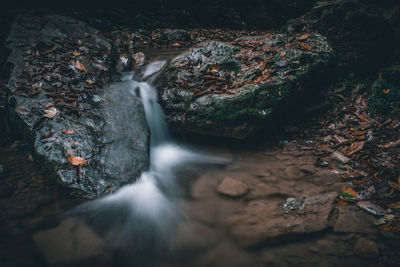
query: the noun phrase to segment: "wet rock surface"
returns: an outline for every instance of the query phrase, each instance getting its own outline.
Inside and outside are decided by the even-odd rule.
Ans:
[[[301,100],[294,101],[295,97],[299,98],[305,92],[310,92],[321,79],[322,70],[327,67],[332,57],[331,48],[323,36],[316,34],[297,35],[275,34],[269,34],[264,36],[241,37],[230,43],[211,41],[203,42],[172,60],[167,67],[162,70],[159,79],[155,82],[160,92],[160,100],[166,111],[168,121],[182,132],[195,132],[209,135],[222,136],[242,139],[250,136],[266,127],[267,122],[279,116],[281,122]]]
[[[99,196],[137,178],[149,166],[149,134],[145,120],[143,107],[139,100],[129,92],[128,86],[107,86],[112,79],[114,57],[112,45],[101,33],[80,21],[46,12],[35,11],[31,13],[27,12],[18,15],[12,25],[6,45],[10,53],[6,65],[11,70],[7,88],[9,93],[8,102],[12,122],[32,145],[34,151],[58,180],[61,184],[78,191],[74,193],[88,197]]]

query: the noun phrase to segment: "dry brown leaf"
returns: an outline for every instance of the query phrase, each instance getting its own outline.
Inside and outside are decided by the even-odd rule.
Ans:
[[[16,107],[15,111],[16,109],[16,113],[17,112],[20,114],[24,115],[28,115],[30,112],[29,110],[23,107]]]
[[[400,184],[393,182],[389,181],[388,184],[394,189],[400,191]]]
[[[356,197],[358,197],[359,196],[357,192],[353,189],[349,187],[343,186],[341,190],[343,192],[348,192],[351,196]]]
[[[75,131],[73,130],[69,130],[66,129],[62,130],[62,133],[70,135],[75,133]]]
[[[363,141],[359,142],[355,142],[348,147],[344,152],[346,156],[349,156],[363,149],[365,142]]]
[[[81,70],[79,71],[87,72],[87,70],[85,66],[81,63],[78,61],[77,60],[75,65],[76,69]]]
[[[87,166],[87,160],[81,157],[77,157],[70,155],[67,159],[72,165],[77,166]]]
[[[74,51],[73,54],[75,56],[80,56],[80,53],[76,51]]]
[[[308,51],[311,51],[312,49],[312,47],[311,46],[307,44],[302,42],[298,42],[299,45],[304,49]]]
[[[399,145],[400,145],[400,138],[399,140],[392,142],[391,142],[387,144],[382,145],[378,145],[378,148],[390,148],[395,147]]]
[[[311,35],[309,34],[303,34],[303,35],[296,37],[296,39],[302,41],[300,40],[305,40]]]
[[[339,206],[345,206],[349,205],[349,203],[339,198],[337,198],[336,201],[337,201]]]
[[[53,107],[47,110],[44,110],[44,117],[49,118],[53,118],[57,115],[58,111],[55,107]]]
[[[281,59],[282,58],[286,56],[286,52],[283,50],[280,54]]]

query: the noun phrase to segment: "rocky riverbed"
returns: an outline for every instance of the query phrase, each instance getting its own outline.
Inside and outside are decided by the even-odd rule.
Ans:
[[[400,40],[399,5],[395,3],[377,4],[370,1],[341,0],[319,2],[295,1],[291,3],[270,1],[268,12],[264,4],[256,11],[248,5],[229,8],[221,1],[205,3],[201,10],[208,12],[219,6],[215,21],[199,16],[195,8],[184,5],[170,9],[159,0],[160,8],[150,11],[139,8],[129,16],[126,10],[111,9],[103,12],[84,9],[54,11],[41,9],[11,11],[4,17],[0,40],[4,41],[0,55],[2,70],[0,77],[0,138],[1,265],[8,266],[214,266],[305,266],[312,264],[327,266],[390,266],[399,263],[398,243],[400,228],[400,171],[398,162],[400,142],[399,44]],[[169,141],[168,155],[154,152],[157,144]],[[172,135],[170,139],[158,101],[163,108]],[[162,177],[174,177],[174,183],[166,183]],[[191,149],[178,147],[181,142]]]

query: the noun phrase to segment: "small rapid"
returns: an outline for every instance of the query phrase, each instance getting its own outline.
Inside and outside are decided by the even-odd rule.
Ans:
[[[124,259],[122,263],[134,266],[155,266],[154,260],[158,259],[168,251],[173,241],[173,237],[181,224],[187,219],[179,204],[182,200],[178,184],[176,172],[181,167],[195,166],[201,164],[223,164],[227,161],[223,158],[196,152],[174,142],[170,137],[162,108],[158,102],[157,90],[148,83],[134,80],[133,73],[124,73],[122,80],[124,87],[128,88],[129,92],[140,99],[143,104],[146,119],[150,132],[150,165],[149,170],[145,172],[132,184],[126,185],[115,192],[100,199],[86,203],[69,212],[67,216],[74,218],[80,223],[82,221],[101,237],[105,252],[118,251]],[[149,64],[143,76],[156,74],[162,63]],[[115,260],[111,261],[116,264]]]

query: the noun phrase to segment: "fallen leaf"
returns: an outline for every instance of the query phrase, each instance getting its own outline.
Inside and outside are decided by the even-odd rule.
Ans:
[[[339,198],[335,200],[337,201],[339,206],[345,206],[349,205],[349,203]]]
[[[49,103],[44,106],[47,108],[49,108],[54,106],[54,104],[53,103]]]
[[[280,57],[285,57],[286,53],[284,50],[280,53]]]
[[[346,156],[349,156],[363,149],[365,142],[363,141],[359,142],[355,142],[348,147],[344,152]]]
[[[303,34],[303,35],[296,37],[296,39],[302,41],[300,40],[305,40],[311,35],[309,34]]]
[[[75,65],[76,69],[81,70],[79,71],[87,72],[87,70],[85,66],[81,63],[78,61],[77,60]]]
[[[384,89],[383,92],[385,94],[389,94],[390,93],[390,89]]]
[[[307,44],[302,42],[298,42],[298,43],[304,50],[311,51],[312,49],[312,47],[311,46]]]
[[[16,113],[17,112],[20,114],[24,115],[28,115],[30,112],[29,110],[23,107],[16,107],[15,111],[16,109]]]
[[[217,65],[212,65],[210,71],[210,72],[214,74],[218,73],[219,69]]]
[[[75,131],[73,130],[69,130],[66,129],[62,130],[63,135],[64,134],[66,134],[70,135],[75,133]]]
[[[89,79],[87,79],[86,82],[87,83],[90,85],[94,84],[93,83],[93,81]]]
[[[182,45],[178,42],[173,43],[171,46],[174,47],[179,47]]]
[[[80,52],[74,51],[73,54],[75,56],[80,56]]]
[[[387,183],[394,189],[400,191],[400,184],[390,181]]]
[[[53,107],[47,110],[44,110],[44,117],[49,118],[53,118],[57,115],[58,111],[55,107]]]
[[[395,147],[399,145],[400,145],[400,139],[398,140],[393,142],[387,143],[389,144],[378,145],[378,148],[390,148]]]
[[[348,192],[351,196],[355,197],[358,197],[359,195],[355,190],[349,187],[343,186],[341,190],[343,192],[341,193]]]
[[[77,157],[70,155],[67,159],[72,165],[77,166],[87,166],[87,160],[81,157]]]

